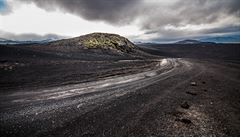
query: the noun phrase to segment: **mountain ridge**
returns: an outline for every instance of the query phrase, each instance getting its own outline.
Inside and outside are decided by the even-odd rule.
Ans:
[[[29,40],[25,41],[11,40],[3,38],[0,38],[0,45],[15,45],[22,44],[20,45],[25,44],[41,44],[48,43],[56,40],[53,39],[48,39],[36,41],[33,41]]]
[[[191,39],[185,39],[187,40],[182,40],[175,43],[173,44],[215,44],[215,42],[208,42],[202,41]]]

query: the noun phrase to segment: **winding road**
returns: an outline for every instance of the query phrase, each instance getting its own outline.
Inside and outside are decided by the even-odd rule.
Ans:
[[[30,106],[27,104],[40,103],[46,101],[60,101],[65,99],[63,105],[57,106],[49,104],[48,103],[46,107],[42,106],[41,109],[35,108],[33,104],[30,112],[28,107],[25,108],[29,111],[25,111],[21,106],[22,113],[29,115],[37,113],[42,113],[45,111],[49,111],[49,109],[53,109],[60,108],[67,105],[70,106],[75,104],[79,104],[78,107],[83,107],[93,103],[97,104],[105,100],[116,97],[122,96],[130,92],[134,92],[137,90],[173,76],[178,74],[183,73],[191,69],[192,65],[191,63],[182,59],[177,59],[168,58],[159,60],[155,67],[147,71],[135,74],[124,76],[111,77],[103,80],[89,82],[78,84],[53,88],[44,89],[33,91],[23,91],[7,94],[1,97],[1,107],[4,108],[8,108],[8,110],[12,106],[16,107],[16,105],[23,105]],[[11,114],[3,114],[9,118],[13,118],[9,115],[15,116],[19,116],[11,112]],[[77,102],[72,101],[72,97],[79,97]],[[69,98],[70,102],[66,102]],[[19,114],[19,111],[15,112]]]
[[[4,135],[19,136],[141,136],[154,136],[154,133],[169,134],[167,131],[170,124],[174,124],[175,112],[170,111],[176,109],[176,103],[179,103],[178,97],[184,94],[176,91],[184,91],[185,86],[188,85],[193,78],[198,76],[205,71],[205,68],[184,59],[178,58],[167,58],[159,60],[154,67],[146,71],[140,73],[128,75],[111,77],[101,80],[72,85],[44,89],[32,91],[25,91],[3,94],[0,98],[1,99],[0,112],[1,131]],[[152,124],[157,123],[162,125],[155,128]],[[166,113],[174,113],[167,116]],[[203,130],[206,130],[205,126]]]

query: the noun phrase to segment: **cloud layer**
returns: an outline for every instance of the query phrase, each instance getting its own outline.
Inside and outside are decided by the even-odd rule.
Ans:
[[[33,3],[40,8],[49,12],[54,11],[59,11],[72,14],[89,21],[99,21],[107,23],[117,27],[135,23],[139,29],[145,32],[145,33],[134,37],[149,39],[149,40],[158,38],[163,39],[168,39],[171,37],[195,37],[203,35],[232,33],[239,31],[240,23],[240,0],[173,0],[169,1],[161,0],[50,0],[16,0],[25,4]]]
[[[119,25],[128,23],[135,19],[134,15],[136,15],[137,10],[138,6],[141,6],[141,0],[50,0],[52,1],[46,0],[20,0],[18,1],[29,3],[34,3],[39,7],[49,11],[61,10],[61,11],[74,14],[82,17],[87,20],[95,21],[99,20],[101,21],[105,21],[112,24],[117,24]]]
[[[16,34],[2,31],[1,31],[0,32],[0,38],[2,38],[10,40],[23,41],[21,40],[28,41],[40,41],[49,39],[54,40],[56,40],[65,38],[67,37],[57,35],[55,34],[38,35],[33,33],[20,34]]]
[[[142,20],[141,24],[141,28],[146,31],[145,35],[151,37],[155,40],[161,38],[158,40],[167,39],[186,38],[196,37],[204,35],[212,35],[228,33],[239,31],[240,25],[240,0],[227,0],[229,1],[223,0],[185,0],[183,1],[177,1],[166,6],[164,5],[159,5],[155,4],[149,7],[146,15],[141,15]]]

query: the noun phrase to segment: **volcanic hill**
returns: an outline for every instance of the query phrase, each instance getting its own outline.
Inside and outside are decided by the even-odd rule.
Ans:
[[[102,33],[93,33],[89,34],[73,38],[60,40],[48,43],[44,47],[49,50],[54,50],[62,52],[77,51],[85,49],[91,49],[95,50],[98,49],[105,50],[109,50],[117,52],[128,53],[134,52],[137,48],[133,43],[126,38],[116,34]]]

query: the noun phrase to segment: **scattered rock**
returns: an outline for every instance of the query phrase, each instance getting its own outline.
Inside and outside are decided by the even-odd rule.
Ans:
[[[10,65],[9,70],[12,70],[14,68],[11,66]]]
[[[206,82],[204,81],[202,81],[202,84],[206,84]]]
[[[172,115],[176,117],[180,117],[183,113],[183,112],[178,111],[175,111],[171,112]]]
[[[207,89],[204,89],[205,92],[207,92]]]
[[[0,59],[0,63],[7,63],[8,61],[9,60],[2,59],[1,61]]]
[[[91,131],[88,131],[84,132],[81,136],[85,137],[94,136],[95,134],[95,133]]]
[[[186,124],[191,124],[192,123],[191,120],[183,118],[184,119],[179,120],[183,123]]]
[[[198,94],[195,92],[187,91],[186,93],[191,95],[196,96]]]
[[[78,107],[76,108],[80,108],[82,105],[82,104],[80,104],[76,106]]]
[[[197,86],[197,83],[195,82],[191,82],[190,85],[193,86]]]
[[[185,109],[189,109],[190,105],[185,101],[185,102],[181,104],[181,107]]]
[[[181,122],[185,124],[191,124],[192,123],[191,120],[184,118],[180,118],[182,119],[178,118],[174,120],[177,121]]]

